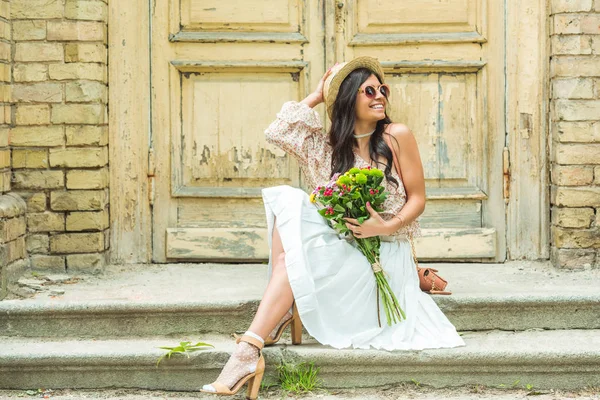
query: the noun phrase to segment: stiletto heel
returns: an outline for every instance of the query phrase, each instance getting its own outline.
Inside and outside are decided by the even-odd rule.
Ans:
[[[298,345],[302,343],[302,323],[295,303],[294,301],[291,323],[291,327],[292,345]]]
[[[201,392],[209,393],[219,395],[236,395],[245,384],[248,383],[247,398],[253,400],[257,399],[262,379],[264,375],[265,365],[265,361],[262,353],[263,343],[256,339],[256,338],[245,335],[237,339],[237,343],[244,341],[256,347],[259,353],[259,358],[256,366],[256,370],[244,376],[230,389],[223,384],[217,381],[210,384],[216,391],[213,391],[201,389]]]
[[[257,399],[262,379],[264,375],[264,368],[261,372],[257,372],[255,376],[249,380],[248,384],[247,393],[247,399],[253,400]]]
[[[278,329],[274,338],[272,340],[269,335],[264,341],[264,346],[270,346],[276,344],[280,339],[284,330],[289,326],[291,326],[292,340],[292,344],[296,345],[301,344],[302,340],[302,325],[296,305],[295,301],[292,306],[292,317],[286,321],[281,324]],[[231,335],[237,340],[241,339],[239,335],[235,333]]]

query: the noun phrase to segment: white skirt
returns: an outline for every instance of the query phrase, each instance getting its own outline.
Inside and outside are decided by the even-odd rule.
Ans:
[[[302,322],[308,333],[320,343],[340,349],[347,348],[398,350],[419,350],[427,348],[446,348],[465,346],[465,342],[431,297],[420,290],[418,274],[412,256],[410,244],[407,240],[381,243],[381,262],[389,283],[406,315],[406,319],[391,326],[387,325],[385,314],[380,303],[381,327],[378,326],[376,282],[369,262],[356,247],[338,234],[317,211],[316,207],[303,190],[285,185],[262,189],[262,194],[265,206],[268,226],[268,241],[271,248],[273,228],[275,222],[284,247],[286,267],[291,287]],[[270,278],[272,271],[270,258],[268,272]]]

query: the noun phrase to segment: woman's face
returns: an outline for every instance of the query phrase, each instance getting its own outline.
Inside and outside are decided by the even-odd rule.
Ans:
[[[375,74],[371,74],[369,78],[360,86],[356,99],[356,116],[357,120],[372,121],[378,121],[385,118],[386,98],[382,95],[380,91],[376,90],[376,95],[373,99],[368,98],[364,91],[365,87],[372,86],[376,89],[378,89],[381,84]]]

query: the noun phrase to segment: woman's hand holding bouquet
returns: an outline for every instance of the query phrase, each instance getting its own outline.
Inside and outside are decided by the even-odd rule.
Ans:
[[[385,174],[379,169],[367,167],[362,169],[352,168],[344,174],[335,174],[327,185],[317,187],[310,196],[310,201],[321,206],[318,212],[329,221],[338,232],[345,235],[351,234],[356,241],[358,247],[370,263],[374,272],[378,291],[378,302],[380,293],[388,325],[398,322],[406,317],[384,274],[380,261],[380,238],[375,232],[380,231],[385,222],[378,214],[387,196],[385,189],[381,184]],[[378,306],[378,320],[379,318],[379,304]]]

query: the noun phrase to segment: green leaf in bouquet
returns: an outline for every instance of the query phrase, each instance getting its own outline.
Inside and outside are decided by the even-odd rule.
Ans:
[[[341,205],[337,204],[334,206],[334,210],[339,212],[344,213],[345,211],[345,210]]]
[[[348,201],[346,204],[346,208],[350,209],[351,210],[353,209],[353,205],[351,201]]]
[[[368,216],[360,216],[362,217],[358,217],[357,219],[360,224],[361,224],[366,220],[368,219]]]

